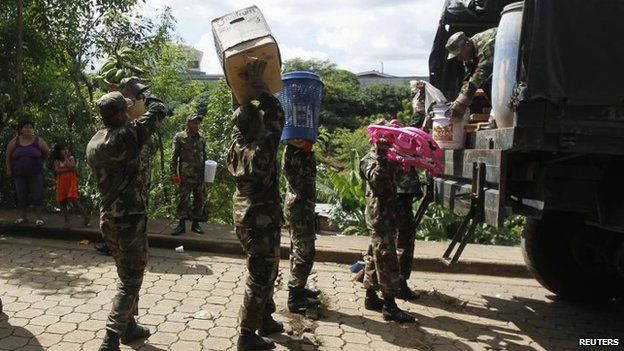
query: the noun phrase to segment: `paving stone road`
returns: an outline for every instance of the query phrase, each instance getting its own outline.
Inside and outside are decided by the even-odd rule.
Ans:
[[[276,299],[278,310],[276,318],[290,325],[292,335],[277,336],[278,350],[435,350],[582,350],[577,345],[577,338],[620,337],[624,343],[624,311],[618,303],[600,307],[575,307],[553,300],[548,292],[531,279],[518,279],[483,276],[414,272],[410,283],[423,291],[424,297],[416,303],[400,302],[400,306],[416,314],[420,320],[420,326],[384,322],[380,315],[363,309],[364,292],[360,284],[352,282],[347,267],[334,264],[320,263],[315,264],[314,280],[323,291],[326,308],[320,311],[320,320],[314,321],[285,311],[286,297],[287,262],[283,260]],[[5,312],[0,317],[0,350],[52,351],[97,350],[104,333],[103,328],[115,288],[116,273],[111,258],[97,254],[91,247],[72,242],[2,237],[0,241],[0,293]],[[148,351],[173,350],[235,350],[237,315],[244,288],[244,259],[236,256],[215,256],[204,253],[176,253],[171,250],[153,249],[141,295],[139,321],[150,326],[154,334],[147,341],[122,349]]]

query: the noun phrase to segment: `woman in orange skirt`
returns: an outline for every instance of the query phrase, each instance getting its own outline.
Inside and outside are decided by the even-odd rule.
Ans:
[[[77,209],[84,218],[83,227],[90,227],[90,219],[85,210],[78,200],[76,165],[75,159],[71,154],[67,145],[60,143],[55,145],[53,153],[55,160],[54,165],[56,176],[56,199],[60,204],[61,210],[65,219],[65,226],[69,229],[70,223],[68,216],[68,210],[67,206],[69,201],[75,209]]]

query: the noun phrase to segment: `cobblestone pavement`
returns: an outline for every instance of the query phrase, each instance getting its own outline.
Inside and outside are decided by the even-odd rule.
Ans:
[[[313,279],[325,294],[326,309],[320,310],[320,320],[314,321],[286,312],[285,280],[280,277],[276,300],[278,310],[276,318],[290,325],[292,334],[275,337],[279,350],[476,350],[497,349],[520,350],[580,350],[576,345],[578,338],[624,337],[623,310],[616,305],[597,307],[574,307],[551,300],[549,293],[533,280],[414,272],[410,283],[423,291],[424,297],[416,303],[400,302],[400,306],[416,314],[420,320],[420,326],[384,322],[380,315],[363,309],[364,292],[359,283],[352,283],[347,267],[317,262]],[[111,258],[99,255],[90,247],[71,242],[21,239],[4,236],[0,241],[0,295],[4,305],[4,314],[0,315],[0,350],[97,350],[104,333],[103,328],[115,288],[116,275]],[[243,297],[245,268],[243,258],[194,253],[177,253],[156,248],[152,253],[141,296],[139,321],[149,326],[154,334],[146,342],[122,348],[146,351],[173,350],[234,350],[237,336],[237,312]],[[283,261],[281,267],[287,279],[287,262]]]

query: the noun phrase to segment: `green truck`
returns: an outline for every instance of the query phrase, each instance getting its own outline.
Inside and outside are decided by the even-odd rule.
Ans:
[[[515,116],[513,127],[478,131],[468,134],[465,149],[444,151],[444,172],[430,182],[428,199],[466,217],[444,257],[449,264],[457,261],[476,224],[483,222],[499,227],[510,214],[519,214],[528,217],[523,234],[522,248],[527,266],[542,285],[562,298],[573,300],[602,300],[620,297],[624,294],[624,70],[621,63],[624,58],[624,1],[555,0],[551,1],[525,0],[523,10],[514,93],[509,102]],[[468,36],[499,25],[500,11],[512,1],[476,1],[446,0],[429,61],[431,83],[442,91],[451,100],[455,99],[463,77],[463,66],[455,60],[447,60],[444,45],[451,34],[463,30]],[[484,103],[476,101],[471,107],[474,112],[482,108]]]

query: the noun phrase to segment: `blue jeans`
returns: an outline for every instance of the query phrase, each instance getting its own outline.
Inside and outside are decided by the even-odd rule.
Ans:
[[[37,207],[43,207],[43,184],[44,178],[42,173],[28,176],[14,176],[14,180],[16,191],[18,207],[20,208],[24,208],[30,205]]]

